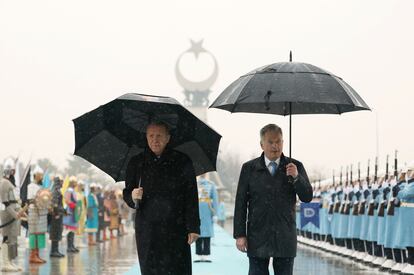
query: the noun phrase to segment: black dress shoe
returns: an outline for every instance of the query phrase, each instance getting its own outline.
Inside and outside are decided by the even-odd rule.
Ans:
[[[67,249],[67,253],[77,253],[79,252],[72,247],[68,247]]]
[[[60,258],[61,256],[60,257],[61,254],[60,253],[56,251],[52,251],[50,254],[50,257]]]

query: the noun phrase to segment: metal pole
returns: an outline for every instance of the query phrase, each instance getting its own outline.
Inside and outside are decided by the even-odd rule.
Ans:
[[[292,150],[292,120],[292,104],[293,103],[289,102],[289,157],[291,160]]]

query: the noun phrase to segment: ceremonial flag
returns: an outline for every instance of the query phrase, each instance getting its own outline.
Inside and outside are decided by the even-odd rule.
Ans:
[[[27,190],[28,186],[30,183],[30,174],[31,176],[30,162],[29,162],[23,174],[22,181],[21,179],[20,186],[20,198],[22,202],[22,205],[25,205],[27,201]]]
[[[312,203],[301,203],[300,206],[300,210],[301,228],[302,228],[309,223],[310,223],[314,224],[318,229],[319,227],[319,213],[320,203],[310,202]]]
[[[69,177],[67,174],[62,185],[61,192],[63,197],[62,200],[63,198],[63,203],[64,207],[66,207],[65,196],[64,198],[65,193],[67,190],[69,186]]]
[[[46,172],[43,178],[42,187],[45,188],[49,188],[51,184],[50,175],[49,177],[49,172]]]

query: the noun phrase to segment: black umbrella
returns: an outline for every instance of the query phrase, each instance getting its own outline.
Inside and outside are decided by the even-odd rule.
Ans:
[[[171,130],[171,138],[168,146],[184,153],[191,158],[197,175],[216,170],[216,162],[218,149],[221,136],[207,125],[182,106],[178,101],[173,98],[129,93],[122,96],[83,115],[73,120],[75,128],[75,155],[82,157],[108,174],[116,181],[121,181],[125,180],[126,167],[131,157],[135,156],[147,148],[146,133],[146,127],[150,121],[161,121],[167,124]]]
[[[340,78],[322,69],[310,64],[294,62],[282,62],[261,67],[241,77],[235,81],[220,94],[210,107],[222,109],[232,112],[242,112],[276,114],[285,116],[289,115],[289,154],[291,157],[291,114],[339,114],[347,112],[363,110],[371,110],[368,106],[354,90],[353,88]],[[292,60],[290,53],[290,61]]]

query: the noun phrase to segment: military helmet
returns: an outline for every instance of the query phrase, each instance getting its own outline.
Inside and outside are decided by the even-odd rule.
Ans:
[[[11,157],[9,157],[5,159],[3,166],[3,176],[7,177],[8,178],[10,177],[15,169],[15,160]]]

